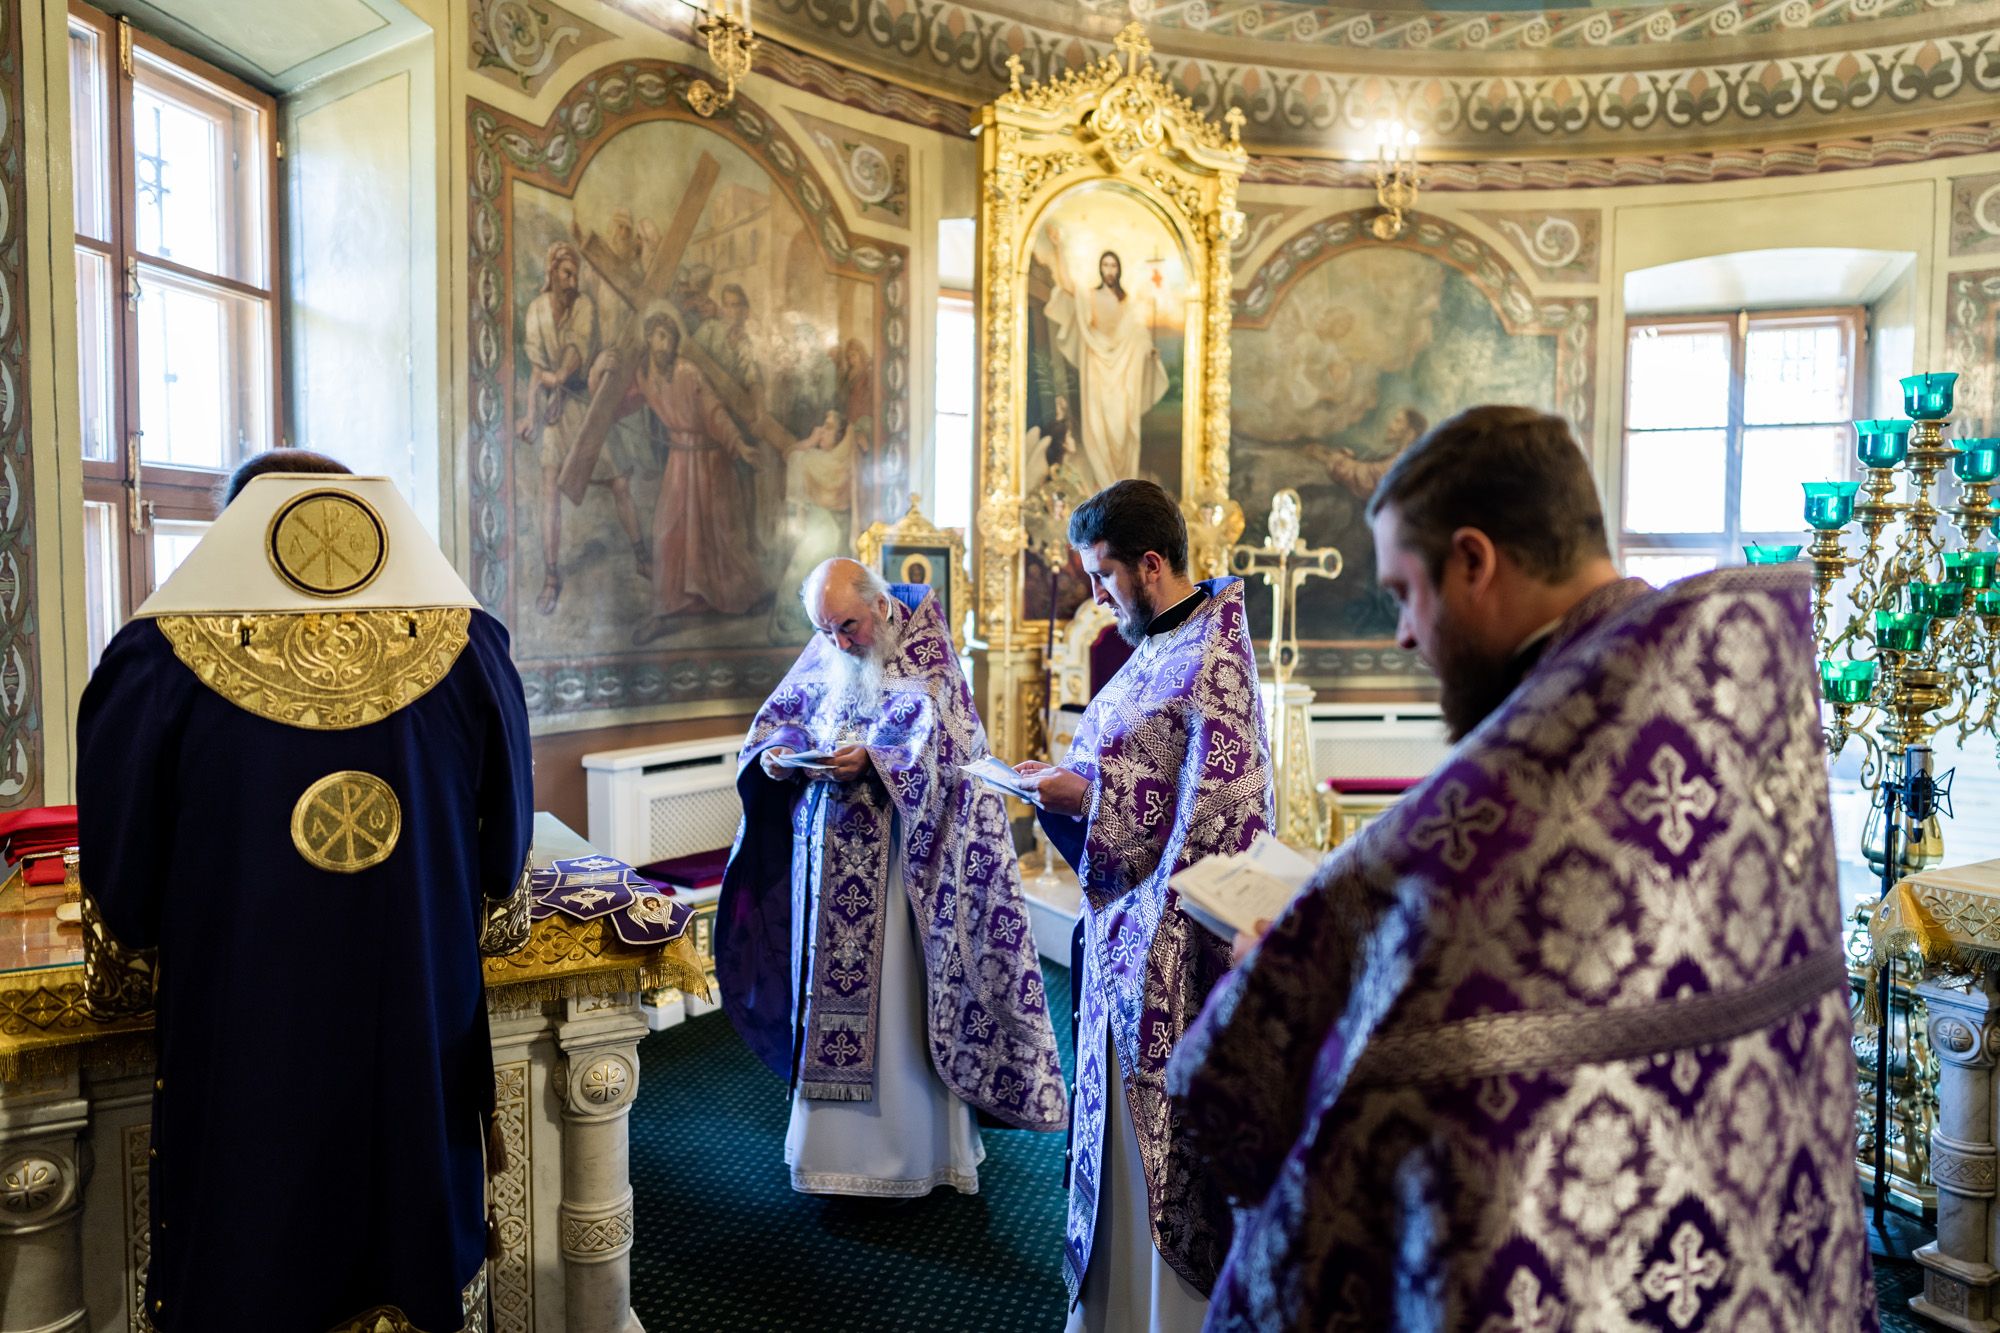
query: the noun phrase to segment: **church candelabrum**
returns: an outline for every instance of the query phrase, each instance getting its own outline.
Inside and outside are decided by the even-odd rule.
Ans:
[[[1406,225],[1406,214],[1414,208],[1420,186],[1420,172],[1414,156],[1419,133],[1396,120],[1377,124],[1377,158],[1373,176],[1378,204],[1384,210],[1369,221],[1371,233],[1379,240],[1392,240],[1401,235]]]
[[[1986,544],[2000,515],[1992,506],[1992,488],[2000,472],[2000,439],[1947,439],[1955,374],[1921,374],[1902,379],[1908,419],[1855,422],[1866,481],[1805,483],[1805,515],[1814,535],[1805,555],[1814,573],[1814,628],[1820,644],[1823,692],[1829,708],[1828,750],[1837,756],[1851,739],[1865,746],[1861,779],[1873,793],[1891,766],[1929,766],[1929,740],[1940,730],[1955,730],[1960,742],[1996,732],[2000,695],[1995,679],[1996,651],[2000,646],[2000,551]],[[1934,863],[1943,850],[1935,817],[1914,824],[1903,842],[1898,864],[1912,871]],[[1935,502],[1940,476],[1948,466],[1958,480],[1959,503],[1943,510]],[[1871,819],[1864,850],[1877,865],[1882,861],[1881,820]],[[1751,547],[1751,560],[1779,558],[1792,549]],[[1851,555],[1842,538],[1850,525],[1860,528],[1860,551]],[[1847,609],[1838,617],[1836,589],[1851,576]],[[1945,524],[1957,527],[1961,542],[1953,550]]]
[[[1829,752],[1837,756],[1851,741],[1862,745],[1861,782],[1877,798],[1863,832],[1863,853],[1888,884],[1938,861],[1943,851],[1940,821],[1928,802],[1914,817],[1887,790],[1930,781],[1933,735],[1954,730],[1961,742],[1994,732],[2000,697],[1995,681],[1996,649],[2000,649],[2000,553],[1990,543],[1996,520],[1991,491],[2000,471],[2000,438],[1947,439],[1955,374],[1912,375],[1902,380],[1907,418],[1855,422],[1863,481],[1805,482],[1805,519],[1813,533],[1804,557],[1812,566],[1814,631],[1819,644]],[[1888,1051],[1875,1049],[1883,1030],[1865,1020],[1856,1041],[1863,1085],[1862,1159],[1873,1167],[1876,1106],[1889,1121],[1887,1187],[1923,1204],[1934,1197],[1927,1150],[1937,1111],[1936,1067],[1913,1034],[1924,1030],[1922,1005],[1907,988],[1912,965],[1894,957],[1869,961],[1866,937],[1874,906],[1857,911],[1851,949],[1859,949],[1855,993],[1875,1001],[1867,1020],[1880,1019],[1886,992]],[[1749,547],[1752,563],[1790,560],[1800,548]],[[1958,503],[1941,509],[1940,479],[1948,467],[1957,480]],[[1878,1103],[1874,1083],[1880,1063],[1888,1064],[1887,1097]],[[1859,550],[1850,550],[1843,538],[1850,527],[1859,528]]]
[[[709,57],[724,80],[724,89],[720,92],[704,80],[694,80],[685,95],[696,113],[707,119],[733,101],[738,84],[750,74],[758,42],[752,34],[749,0],[708,0],[708,18],[698,26],[697,32],[704,40]]]

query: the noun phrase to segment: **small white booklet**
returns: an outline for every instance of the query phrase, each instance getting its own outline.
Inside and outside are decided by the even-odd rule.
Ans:
[[[1024,784],[1021,777],[1012,768],[989,753],[975,763],[961,766],[962,771],[1009,795],[1025,800],[1032,800],[1032,788]]]
[[[795,752],[778,757],[773,761],[778,767],[818,772],[830,770],[831,752],[817,750],[811,751]]]
[[[1316,871],[1317,863],[1266,833],[1259,833],[1246,852],[1208,857],[1184,869],[1169,881],[1179,895],[1179,909],[1222,938],[1231,939],[1239,932],[1251,932],[1257,920],[1275,920]]]

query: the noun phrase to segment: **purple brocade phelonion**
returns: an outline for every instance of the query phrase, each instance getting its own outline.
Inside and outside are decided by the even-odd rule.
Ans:
[[[1956,373],[1926,373],[1904,377],[1899,381],[1904,393],[1906,415],[1914,420],[1941,420],[1951,415]]]
[[[1913,423],[1903,419],[1869,419],[1854,422],[1857,435],[1857,456],[1864,466],[1873,469],[1887,469],[1896,467],[1904,460]]]
[[[1807,482],[1802,484],[1805,495],[1805,521],[1816,530],[1837,530],[1844,527],[1852,520],[1855,500],[1860,482]]]
[[[1952,469],[1961,482],[1976,484],[1992,482],[2000,478],[2000,437],[1981,437],[1960,440],[1960,450],[1952,459]]]

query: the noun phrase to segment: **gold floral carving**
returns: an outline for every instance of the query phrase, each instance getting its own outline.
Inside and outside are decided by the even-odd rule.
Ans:
[[[333,873],[355,873],[381,863],[394,851],[402,828],[401,806],[392,788],[383,779],[359,770],[344,770],[327,775],[311,784],[296,802],[291,819],[291,836],[296,850],[310,864]]]
[[[1243,228],[1236,187],[1249,161],[1240,144],[1240,113],[1212,122],[1163,79],[1141,26],[1132,23],[1118,36],[1115,53],[1044,83],[1023,86],[1019,58],[1009,60],[1010,89],[981,111],[983,170],[977,286],[981,297],[981,406],[977,440],[978,513],[974,545],[978,629],[988,646],[985,716],[993,744],[1004,753],[1025,753],[1030,714],[1020,682],[1040,679],[1039,655],[1047,627],[1027,624],[1017,607],[1026,539],[1021,526],[1027,386],[1025,305],[1031,239],[1049,207],[1071,188],[1112,181],[1151,204],[1184,249],[1189,277],[1181,489],[1197,576],[1220,575],[1225,551],[1244,529],[1241,507],[1229,497],[1229,349],[1232,279],[1231,241]]]
[[[497,1224],[499,1256],[489,1264],[494,1333],[527,1333],[533,1324],[533,1264],[530,1250],[532,1202],[530,1159],[532,1140],[529,1128],[529,1092],[531,1085],[531,1062],[526,1059],[495,1065],[495,1117],[506,1147],[507,1167],[491,1179],[494,1218]]]
[[[94,1018],[113,1018],[146,1012],[153,1007],[157,950],[136,950],[125,947],[111,934],[94,899],[85,892],[81,901],[84,935],[84,985],[87,1007]]]
[[[336,487],[306,492],[285,503],[271,519],[266,535],[267,553],[275,573],[292,588],[311,596],[333,598],[353,595],[370,585],[385,567],[388,553],[387,527],[375,509],[359,496]]]
[[[253,615],[161,616],[156,622],[180,660],[210,688],[246,711],[289,726],[326,730],[349,729],[379,721],[423,696],[446,676],[469,640],[470,609],[458,607]]]
[[[484,901],[479,946],[481,956],[497,956],[512,953],[525,946],[530,936],[531,926],[531,877],[529,867],[525,865],[507,898]]]

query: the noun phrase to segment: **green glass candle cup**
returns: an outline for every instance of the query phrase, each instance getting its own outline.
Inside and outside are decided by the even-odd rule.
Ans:
[[[1967,483],[1990,483],[2000,478],[2000,437],[1982,437],[1960,440],[1960,451],[1953,456],[1952,468],[1959,481]]]
[[[1803,486],[1805,497],[1805,519],[1808,525],[1817,530],[1838,530],[1852,521],[1855,498],[1860,486],[1859,482],[1805,482]]]
[[[2000,617],[2000,589],[1986,589],[1975,594],[1975,603],[1978,615]]]
[[[1934,582],[1914,582],[1908,585],[1909,597],[1912,610],[1936,619],[1949,619],[1961,613],[1965,606],[1965,583],[1957,581]]]
[[[1898,612],[1884,610],[1875,612],[1875,639],[1879,648],[1902,652],[1917,651],[1922,645],[1925,631],[1930,619],[1929,615],[1920,611]]]
[[[1951,416],[1956,373],[1928,373],[1904,377],[1899,381],[1904,393],[1906,415],[1914,420],[1940,420]]]
[[[1944,553],[1942,557],[1948,580],[1962,582],[1968,590],[1976,591],[1993,587],[1996,580],[1996,572],[2000,572],[2000,551],[1954,551]]]
[[[1785,545],[1770,545],[1752,544],[1743,546],[1746,563],[1752,565],[1771,565],[1789,563],[1797,558],[1803,547],[1797,544]]]
[[[1857,433],[1857,455],[1864,466],[1873,469],[1889,469],[1900,465],[1906,456],[1909,436],[1913,426],[1910,421],[1898,419],[1860,420],[1854,423]]]
[[[1824,696],[1829,702],[1846,705],[1864,703],[1871,694],[1878,665],[1873,661],[1846,661],[1821,660],[1820,669]]]

